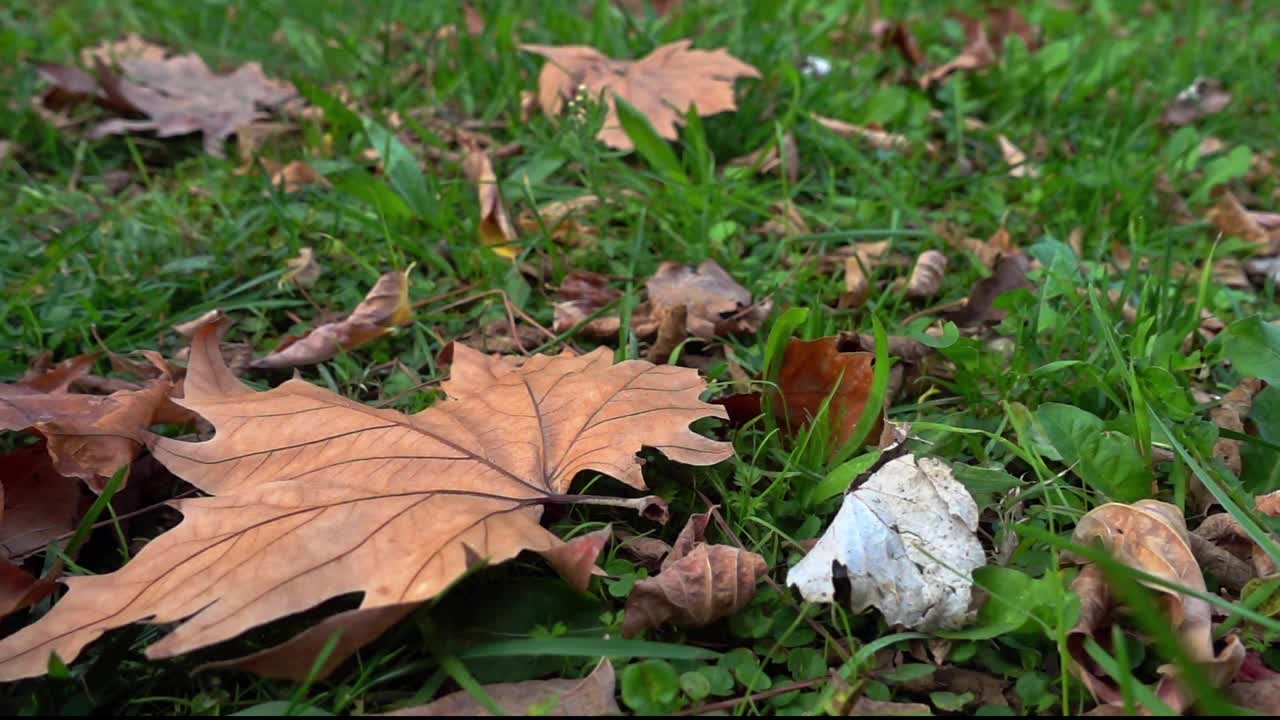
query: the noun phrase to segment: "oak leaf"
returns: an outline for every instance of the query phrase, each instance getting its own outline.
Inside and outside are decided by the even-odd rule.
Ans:
[[[707,466],[731,456],[731,447],[693,433],[687,426],[700,418],[725,416],[722,409],[698,400],[706,385],[693,370],[634,361],[614,365],[607,349],[576,357],[533,356],[518,368],[455,344],[451,378],[441,386],[449,399],[412,416],[364,406],[297,379],[260,393],[238,381],[221,361],[216,328],[208,325],[195,336],[182,404],[211,422],[217,433],[201,444],[154,437],[151,450],[160,463],[210,496],[176,503],[184,522],[150,542],[123,568],[110,574],[69,578],[67,594],[39,621],[0,641],[0,680],[45,673],[51,651],[68,661],[103,632],[138,621],[181,624],[146,651],[151,658],[168,657],[236,637],[245,631],[347,593],[363,593],[360,612],[421,602],[438,595],[471,566],[504,561],[525,550],[548,552],[565,544],[539,524],[543,506],[582,499],[567,493],[574,477],[585,470],[606,473],[637,489],[645,488],[636,452],[650,446],[676,461]],[[594,499],[620,505],[648,507],[648,500]]]
[[[390,332],[393,327],[409,323],[412,319],[412,309],[408,295],[410,270],[386,272],[351,314],[342,320],[323,324],[300,337],[287,339],[272,353],[251,363],[251,367],[262,369],[288,368],[324,362],[344,351],[354,349]]]
[[[555,46],[523,44],[520,49],[547,57],[539,78],[539,105],[548,116],[558,115],[579,93],[582,87],[591,98],[599,97],[607,107],[607,116],[597,138],[611,147],[631,151],[633,143],[621,126],[616,113],[615,97],[621,97],[646,116],[660,136],[672,140],[678,137],[676,129],[684,114],[695,102],[699,113],[704,116],[737,109],[733,93],[733,80],[739,77],[759,78],[761,74],[755,68],[731,56],[723,49],[712,51],[689,49],[693,41],[681,40],[660,47],[638,61],[615,60],[588,46]]]
[[[1201,570],[1192,552],[1185,521],[1178,507],[1154,500],[1142,500],[1132,504],[1108,503],[1097,507],[1080,519],[1072,536],[1075,543],[1088,546],[1098,542],[1119,562],[1182,587],[1205,592],[1206,588]],[[1207,682],[1219,689],[1228,683],[1243,661],[1246,649],[1234,633],[1225,636],[1222,651],[1215,651],[1210,604],[1200,598],[1153,585],[1163,602],[1164,608],[1190,659],[1197,664]],[[1071,586],[1081,600],[1082,611],[1077,625],[1068,634],[1067,642],[1073,670],[1098,701],[1105,704],[1122,704],[1125,697],[1117,683],[1093,663],[1085,650],[1085,639],[1095,637],[1105,644],[1111,636],[1110,625],[1115,615],[1105,579],[1097,567],[1089,564]],[[1177,667],[1165,664],[1158,669],[1161,678],[1156,694],[1179,714],[1195,701],[1179,677]]]
[[[682,304],[688,308],[687,329],[689,335],[708,340],[718,335],[726,335],[744,332],[755,332],[768,316],[772,306],[769,301],[753,302],[751,293],[737,282],[714,261],[709,259],[702,262],[696,269],[676,262],[663,262],[656,273],[646,282],[649,303],[656,318],[667,308]]]
[[[746,607],[754,596],[757,583],[769,568],[762,556],[734,546],[705,543],[705,531],[713,509],[692,516],[663,560],[658,575],[638,582],[627,599],[622,630],[624,637],[631,637],[668,622],[688,626],[703,626],[728,616]]]
[[[559,679],[490,684],[483,686],[490,697],[510,715],[523,716],[539,715],[552,716],[589,716],[620,715],[621,711],[616,702],[616,674],[609,660],[605,657],[587,677],[579,679]],[[490,712],[465,690],[459,690],[426,705],[389,712],[387,716],[491,716]]]

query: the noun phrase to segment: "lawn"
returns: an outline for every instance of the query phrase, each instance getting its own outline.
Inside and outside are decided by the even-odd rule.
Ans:
[[[1030,43],[969,1],[684,0],[660,15],[646,1],[424,2],[66,0],[0,6],[0,306],[0,380],[16,384],[36,361],[101,352],[78,394],[141,386],[146,349],[184,365],[189,338],[173,329],[218,308],[234,322],[221,342],[260,359],[292,337],[349,314],[386,272],[406,283],[407,300],[364,341],[297,366],[237,368],[258,391],[297,377],[358,403],[412,414],[444,403],[454,343],[508,355],[592,351],[690,368],[705,401],[728,403],[730,421],[698,419],[694,431],[733,446],[732,458],[699,466],[644,449],[643,482],[670,507],[666,524],[601,504],[547,505],[541,524],[565,540],[612,528],[585,592],[573,589],[533,552],[466,572],[326,675],[309,656],[298,681],[201,666],[270,647],[360,603],[359,592],[323,590],[301,614],[269,614],[221,642],[157,660],[143,654],[182,620],[116,628],[40,676],[0,684],[0,708],[15,714],[370,714],[423,705],[459,690],[482,708],[507,701],[498,683],[583,678],[608,656],[624,713],[836,714],[890,712],[1072,715],[1092,709],[1211,710],[1279,693],[1278,521],[1259,498],[1280,489],[1280,334],[1274,327],[1280,213],[1280,6],[1265,2],[1139,2],[1040,0],[1019,4]],[[974,613],[948,629],[887,620],[887,609],[850,606],[859,578],[837,577],[834,603],[806,602],[786,578],[848,502],[841,497],[908,453],[940,460],[977,507]],[[243,134],[215,156],[197,134],[88,136],[108,111],[80,105],[58,120],[35,107],[47,84],[36,63],[80,64],[81,50],[131,34],[201,58],[217,73],[257,61],[268,76],[294,83],[307,107],[250,154]],[[625,61],[686,38],[699,50],[722,49],[759,72],[733,81],[737,109],[701,117],[681,111],[678,140],[661,139],[634,97],[617,111],[631,151],[597,140],[607,109],[586,93],[551,118],[535,102],[546,58],[520,45],[584,45]],[[182,518],[166,501],[200,493],[145,452],[99,496],[75,483],[81,505],[106,497],[56,540],[5,562],[38,576],[62,560],[66,577],[113,573]],[[622,639],[627,599],[660,569],[629,537],[673,543],[691,517],[715,507],[704,546],[761,562],[761,578],[707,624],[663,622]],[[712,260],[751,296],[690,294],[687,327],[661,313],[652,276]],[[843,372],[800,368],[800,341],[839,336]],[[960,54],[982,26],[994,51],[979,68],[918,81]],[[812,422],[779,421],[788,376],[817,393]],[[4,432],[2,484],[24,481],[16,459],[38,441],[34,432]],[[0,620],[0,638],[32,626],[57,607],[60,591]],[[614,290],[572,318],[558,302],[586,276]],[[304,160],[324,181],[293,189],[273,181],[273,168]],[[582,471],[573,492],[636,497],[622,482]],[[483,196],[496,187],[516,231],[508,244]],[[545,206],[590,195],[600,199],[561,223]],[[945,257],[936,288],[920,288],[918,257]],[[208,439],[207,424],[155,426],[168,437]],[[880,399],[904,442],[877,441]],[[301,281],[291,261],[309,248],[320,274]],[[479,152],[486,152],[497,184],[477,182]],[[1174,519],[1131,503],[1159,499]],[[9,494],[0,530],[22,510]],[[372,565],[413,549],[411,535]],[[1168,112],[1178,96],[1196,114]],[[0,640],[0,673],[12,654]],[[851,288],[860,268],[866,297]],[[1112,600],[1134,612],[1106,614]]]

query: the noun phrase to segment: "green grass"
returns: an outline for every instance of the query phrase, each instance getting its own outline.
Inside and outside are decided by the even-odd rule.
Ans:
[[[901,396],[890,417],[916,423],[917,449],[950,461],[981,503],[987,546],[1008,544],[1007,566],[1019,576],[992,590],[1035,608],[1030,620],[954,641],[947,662],[1000,676],[1026,711],[1053,715],[1089,709],[1088,693],[1062,667],[1065,637],[1078,611],[1064,590],[1075,572],[1058,555],[1077,518],[1100,503],[1130,493],[1183,503],[1190,478],[1203,475],[1247,521],[1254,494],[1275,489],[1280,406],[1264,391],[1241,478],[1210,456],[1216,432],[1189,389],[1225,393],[1239,378],[1203,341],[1181,348],[1198,323],[1196,299],[1225,322],[1277,315],[1271,286],[1254,294],[1174,276],[1172,263],[1198,267],[1219,239],[1208,223],[1179,224],[1159,200],[1157,178],[1163,173],[1200,218],[1212,184],[1227,182],[1256,209],[1280,210],[1280,176],[1246,177],[1248,156],[1273,152],[1280,102],[1275,88],[1280,14],[1270,3],[1159,2],[1149,14],[1126,2],[1031,2],[1024,12],[1046,41],[1037,53],[1011,42],[998,69],[954,77],[930,93],[890,81],[907,68],[901,56],[858,38],[862,3],[813,0],[690,1],[669,18],[627,17],[606,2],[473,3],[489,23],[482,37],[435,38],[442,25],[463,23],[460,4],[428,3],[64,1],[0,7],[0,132],[18,151],[0,164],[0,379],[16,379],[38,352],[64,357],[98,348],[179,350],[184,343],[169,327],[218,306],[236,317],[232,337],[264,352],[321,314],[352,309],[382,271],[416,262],[411,295],[424,303],[413,324],[371,345],[302,372],[307,379],[362,401],[414,412],[436,399],[437,354],[446,342],[505,316],[498,291],[549,328],[555,288],[573,268],[609,273],[632,304],[660,262],[714,259],[757,296],[773,298],[775,324],[788,306],[811,309],[793,332],[804,339],[871,327],[875,317],[895,336],[922,332],[903,319],[924,307],[887,288],[898,270],[881,267],[869,304],[857,310],[836,309],[843,279],[815,260],[850,242],[888,237],[901,258],[937,247],[951,258],[940,303],[961,299],[987,271],[932,232],[938,222],[983,239],[1003,226],[1039,264],[1035,291],[1005,297],[1009,316],[989,338],[960,338],[941,351],[956,370],[925,397]],[[877,646],[909,648],[875,613],[808,605],[766,584],[746,611],[707,629],[650,632],[663,647],[613,647],[627,591],[645,572],[610,549],[604,578],[578,596],[529,557],[473,575],[376,642],[329,679],[304,687],[196,666],[268,645],[315,620],[294,617],[208,652],[148,663],[140,651],[162,628],[126,627],[97,642],[61,677],[0,686],[0,707],[24,713],[228,714],[277,700],[336,713],[379,712],[429,700],[466,684],[585,674],[601,653],[614,653],[629,709],[663,712],[694,706],[699,680],[668,698],[645,697],[627,681],[691,673],[708,677],[712,702],[824,677],[830,666],[872,699],[930,700],[869,662]],[[84,140],[46,125],[27,105],[39,86],[29,60],[74,61],[80,48],[132,31],[204,58],[216,69],[259,60],[270,75],[292,79],[319,105],[343,87],[355,105],[272,145],[268,158],[308,158],[336,187],[282,196],[260,175],[237,175],[237,161],[203,155],[198,138]],[[764,75],[737,83],[739,111],[701,119],[672,146],[679,169],[595,143],[591,122],[520,118],[520,91],[534,89],[541,58],[515,49],[519,43],[586,44],[628,59],[687,36],[703,49],[725,47]],[[789,436],[760,427],[733,433],[737,456],[717,467],[692,469],[653,459],[645,474],[676,514],[666,529],[596,508],[573,509],[554,521],[562,537],[608,522],[672,538],[688,515],[717,502],[734,539],[769,561],[775,581],[801,556],[794,542],[818,537],[839,505],[839,497],[810,500],[833,466],[821,437]],[[541,233],[524,238],[518,266],[477,244],[475,189],[452,163],[425,159],[422,146],[449,146],[424,117],[485,121],[498,142],[520,142],[524,152],[494,163],[510,213],[588,192],[614,199],[590,216],[601,237],[588,247],[561,247]],[[1077,407],[1072,422],[1104,427],[1138,458],[1103,464],[1104,478],[1054,453],[1046,403]],[[959,23],[938,20],[949,7],[976,11],[978,2],[883,2],[883,15],[909,19],[932,66],[949,60],[964,40]],[[1227,110],[1179,131],[1157,126],[1164,104],[1200,76],[1218,77],[1235,96]],[[943,154],[883,152],[837,136],[810,120],[811,112],[941,142]],[[798,713],[839,706],[835,684],[818,683],[737,706],[736,713]],[[788,132],[799,146],[799,180],[725,167],[727,161],[778,141]],[[1144,646],[1132,636],[1114,658],[1121,675],[1150,683],[1170,639]],[[326,273],[305,295],[276,281],[302,246],[314,247]],[[771,363],[766,328],[722,341],[748,373],[759,373]],[[754,231],[786,199],[795,203],[815,233],[781,240]],[[369,174],[358,157],[370,146],[386,151],[385,128],[393,112],[409,120],[382,176]],[[1035,156],[1040,178],[1009,178],[996,141],[998,131]],[[80,557],[87,572],[117,567],[119,543],[106,528],[90,540],[108,549]],[[1254,623],[1250,642],[1274,666],[1273,631]],[[1118,289],[1139,311],[1139,323],[1125,323],[1105,292]],[[1229,151],[1203,160],[1193,150],[1211,135]],[[109,173],[129,172],[132,184],[117,196],[106,192]],[[1176,461],[1150,469],[1152,444],[1176,450]],[[1117,244],[1134,255],[1128,273],[1107,265]],[[825,77],[801,71],[807,55],[832,62]],[[706,370],[718,390],[731,380],[721,359]],[[1238,241],[1224,240],[1215,256],[1247,256]],[[1075,227],[1084,232],[1081,258],[1064,243]],[[5,633],[32,619],[30,613],[0,622]],[[635,356],[635,338],[623,338],[617,356]],[[989,131],[965,130],[966,115],[984,120]],[[699,648],[722,653],[716,660],[676,651]],[[274,384],[288,375],[257,374],[253,381]]]

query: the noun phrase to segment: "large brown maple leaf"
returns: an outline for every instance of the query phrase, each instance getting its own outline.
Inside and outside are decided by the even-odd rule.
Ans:
[[[142,620],[182,624],[146,651],[151,658],[171,656],[232,638],[247,630],[346,593],[363,592],[362,612],[431,599],[477,562],[499,563],[525,550],[549,552],[566,544],[539,524],[543,505],[582,499],[565,493],[576,473],[589,470],[608,474],[636,488],[645,487],[636,453],[645,445],[681,462],[707,466],[731,455],[730,446],[695,434],[687,425],[703,417],[725,417],[722,408],[698,400],[705,385],[694,370],[632,360],[614,365],[607,349],[576,357],[534,356],[518,368],[455,344],[451,379],[443,387],[449,399],[413,416],[367,407],[297,379],[262,393],[245,386],[223,365],[214,326],[207,325],[194,337],[182,404],[214,424],[216,436],[200,444],[156,437],[152,450],[161,463],[211,496],[177,502],[185,520],[147,545],[131,562],[113,574],[68,578],[68,593],[41,620],[0,641],[0,681],[45,673],[51,651],[68,661],[104,631]]]

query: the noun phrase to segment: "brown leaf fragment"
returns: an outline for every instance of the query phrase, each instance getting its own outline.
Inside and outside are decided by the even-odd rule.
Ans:
[[[1264,716],[1275,716],[1280,715],[1280,675],[1275,675],[1253,682],[1236,682],[1229,686],[1224,693],[1226,699],[1230,702],[1241,707],[1257,712]]]
[[[873,25],[873,32],[878,38],[882,48],[895,47],[911,65],[918,66],[925,64],[926,58],[914,34],[906,23],[900,21],[894,22],[881,21]]]
[[[72,383],[88,374],[99,357],[99,353],[86,353],[68,359],[54,366],[33,366],[17,381],[16,385],[43,393],[66,393]]]
[[[1225,257],[1216,259],[1213,264],[1212,273],[1214,280],[1225,287],[1242,290],[1253,288],[1243,263],[1238,258]]]
[[[546,551],[562,542],[539,524],[544,504],[574,502],[568,486],[581,471],[604,472],[637,489],[645,488],[637,452],[650,446],[677,462],[707,465],[731,456],[731,447],[693,433],[688,424],[705,417],[724,417],[723,409],[698,400],[706,385],[693,370],[634,361],[614,365],[607,348],[583,356],[533,356],[517,368],[456,344],[450,379],[441,385],[448,399],[412,416],[361,405],[298,379],[261,393],[243,384],[221,363],[216,325],[206,325],[194,340],[182,404],[212,424],[216,433],[205,443],[153,437],[151,452],[166,467],[209,496],[176,502],[184,522],[148,542],[124,567],[113,573],[68,578],[68,592],[39,620],[0,641],[0,681],[44,674],[52,651],[68,662],[103,632],[142,620],[179,625],[146,651],[150,658],[168,657],[231,639],[250,629],[349,593],[363,593],[361,610],[426,601],[438,595],[478,561],[498,564],[526,550]],[[643,510],[659,507],[649,498],[611,501]]]
[[[889,247],[890,242],[886,241],[854,243],[853,251],[844,261],[844,281],[845,291],[841,299],[841,306],[852,308],[861,307],[870,296],[870,283],[867,272],[873,271]]]
[[[502,201],[497,179],[489,155],[475,142],[464,142],[465,155],[462,163],[464,174],[476,185],[480,217],[477,236],[482,245],[492,248],[494,252],[504,257],[513,258],[519,254],[519,248],[512,244],[518,237]]]
[[[558,334],[565,333],[605,306],[621,297],[621,293],[611,287],[608,277],[591,271],[575,270],[566,275],[557,292],[557,301],[554,306],[553,331]],[[597,317],[578,330],[589,337],[604,339],[617,336],[621,326],[620,318],[615,315]]]
[[[409,323],[412,319],[412,309],[408,295],[409,283],[408,270],[385,273],[351,314],[342,320],[321,325],[299,338],[285,344],[270,354],[251,363],[251,367],[258,369],[276,369],[302,366],[326,361],[345,351],[352,350],[388,333],[393,327]]]
[[[62,476],[54,468],[50,456],[41,445],[21,448],[3,456],[4,474],[0,481],[0,559],[18,558],[42,550],[52,541],[75,528],[86,506],[82,499],[79,480]]]
[[[945,64],[929,71],[920,77],[919,85],[926,89],[960,71],[973,71],[995,65],[1002,57],[1006,40],[1013,35],[1021,37],[1030,50],[1035,50],[1038,46],[1035,32],[1016,9],[1009,7],[989,9],[985,18],[976,20],[961,13],[953,13],[965,27],[966,43],[960,54]]]
[[[858,698],[849,712],[849,716],[933,716],[932,709],[927,705],[920,703],[912,703],[881,701],[871,699],[864,696]]]
[[[730,167],[739,167],[756,168],[760,174],[770,173],[780,169],[792,184],[797,183],[799,170],[798,163],[798,153],[794,136],[790,131],[783,135],[780,144],[776,142],[771,142],[765,147],[743,156],[731,160],[726,164]]]
[[[1276,566],[1266,551],[1255,543],[1248,533],[1233,515],[1224,512],[1207,516],[1192,534],[1225,551],[1236,558],[1249,563],[1253,576],[1268,576],[1276,572]]]
[[[636,584],[627,600],[622,631],[623,637],[634,637],[649,629],[668,623],[697,627],[707,625],[743,609],[754,597],[756,584],[769,568],[763,557],[735,546],[706,544],[703,537],[713,510],[692,516],[663,562],[659,574]]]
[[[1196,532],[1189,535],[1189,540],[1193,555],[1205,574],[1216,579],[1222,587],[1237,593],[1251,580],[1256,576],[1254,568],[1248,563],[1235,556],[1231,552],[1204,538]]]
[[[963,306],[953,311],[943,313],[943,317],[961,326],[972,326],[984,324],[996,324],[1003,320],[1008,312],[994,307],[995,300],[1005,293],[1019,289],[1034,290],[1034,286],[1027,277],[1027,273],[1030,269],[1030,259],[1019,250],[1002,256],[997,263],[991,276],[980,281],[974,285]]]
[[[578,219],[599,206],[602,202],[601,198],[595,195],[584,195],[570,200],[550,202],[538,208],[536,214],[528,209],[522,210],[516,222],[519,232],[529,235],[541,233],[544,228],[556,242],[575,247],[585,247],[595,242],[598,236],[597,229],[582,222]]]
[[[753,230],[764,235],[774,235],[786,238],[791,238],[811,234],[812,230],[794,203],[788,200],[771,204],[770,211],[772,217]]]
[[[997,139],[1004,161],[1009,167],[1009,176],[1019,178],[1034,178],[1039,176],[1039,167],[1029,162],[1024,152],[1010,141],[1004,134],[997,134]]]
[[[182,336],[188,339],[193,338],[198,330],[205,325],[212,322],[221,322],[225,316],[223,312],[219,309],[212,309],[192,320],[182,323],[176,324],[172,326],[173,330]],[[230,325],[229,319],[223,328],[224,332]]]
[[[604,571],[598,567],[597,560],[603,547],[612,537],[612,529],[607,526],[601,529],[539,552],[572,588],[580,592],[587,592],[590,579],[593,575],[605,575]]]
[[[660,136],[672,140],[678,137],[676,129],[684,114],[695,103],[701,116],[736,110],[733,92],[733,80],[739,77],[759,78],[760,74],[755,68],[731,56],[723,49],[712,51],[690,49],[692,40],[681,40],[660,47],[638,61],[614,60],[587,46],[555,46],[523,44],[520,49],[547,57],[539,78],[539,102],[544,113],[550,116],[558,115],[582,93],[591,98],[599,98],[607,107],[607,116],[597,138],[609,146],[623,150],[632,150],[633,143],[621,127],[616,114],[615,97],[621,97],[647,117]]]
[[[557,679],[483,685],[488,695],[510,715],[581,716],[621,715],[621,711],[616,702],[616,674],[609,660],[604,657],[588,677],[580,679]],[[427,705],[390,712],[387,716],[491,716],[490,712],[465,690],[459,690]]]
[[[1142,500],[1132,504],[1109,503],[1095,508],[1078,521],[1072,541],[1087,546],[1099,542],[1118,562],[1180,586],[1205,592],[1204,577],[1191,549],[1186,524],[1178,507],[1153,500]],[[1163,602],[1164,609],[1188,654],[1212,687],[1225,687],[1244,661],[1245,648],[1234,632],[1223,639],[1223,649],[1215,652],[1210,604],[1200,598],[1152,585]],[[1072,668],[1099,702],[1111,705],[1124,698],[1114,680],[1094,666],[1084,651],[1084,638],[1092,636],[1105,646],[1110,635],[1112,601],[1104,595],[1105,579],[1091,564],[1073,584],[1083,604],[1079,623],[1068,635],[1068,648],[1072,657]],[[1161,677],[1156,693],[1179,714],[1195,703],[1176,666],[1162,665],[1158,670]]]
[[[841,352],[837,337],[826,337],[811,341],[791,339],[785,350],[777,381],[780,401],[774,404],[774,411],[780,423],[794,430],[813,421],[827,397],[832,396],[827,411],[830,450],[834,452],[845,445],[855,432],[858,420],[869,398],[872,386],[874,354],[864,352]],[[867,435],[867,443],[875,444],[879,436],[880,426],[879,421]]]
[[[136,33],[130,33],[121,39],[113,41],[105,41],[97,46],[81,49],[80,54],[81,64],[92,69],[98,65],[114,66],[125,60],[143,60],[153,62],[163,61],[169,52],[167,48],[150,42]]]
[[[1221,112],[1232,101],[1232,96],[1218,80],[1210,78],[1198,78],[1194,83],[1179,93],[1166,108],[1160,119],[1160,124],[1165,127],[1180,127],[1194,122],[1206,116]]]
[[[1220,404],[1209,412],[1210,420],[1220,428],[1240,433],[1245,433],[1244,423],[1251,411],[1254,397],[1262,388],[1262,381],[1256,378],[1246,378],[1224,396]],[[1229,469],[1238,476],[1241,472],[1240,441],[1220,436],[1213,449],[1213,454],[1224,462]],[[1207,494],[1206,490],[1201,485],[1200,492]]]
[[[667,308],[679,305],[687,306],[687,331],[689,335],[706,340],[721,335],[755,332],[767,318],[771,309],[771,302],[752,303],[752,293],[739,284],[713,260],[704,260],[696,269],[676,262],[663,262],[646,284],[648,298],[654,317],[658,316]]]
[[[1265,495],[1257,496],[1255,500],[1257,510],[1262,513],[1271,517],[1280,517],[1280,491],[1276,491]]]
[[[308,163],[296,160],[278,168],[267,167],[271,172],[271,182],[274,187],[287,194],[296,193],[306,187],[330,187],[331,183]],[[268,164],[264,160],[264,165]]]
[[[652,571],[657,571],[662,561],[672,550],[671,546],[665,542],[655,537],[624,534],[620,532],[619,536],[623,540],[618,548]]]
[[[875,124],[862,126],[851,124],[843,121],[814,114],[813,119],[824,127],[845,138],[857,138],[865,141],[872,147],[878,150],[905,153],[909,152],[915,145],[910,139],[903,135],[887,131]],[[935,143],[927,142],[924,146],[931,156],[940,150]]]
[[[304,247],[299,250],[299,255],[286,261],[286,271],[279,282],[281,286],[291,283],[299,287],[306,288],[310,287],[317,282],[324,270],[315,257],[313,247]]]
[[[659,323],[658,330],[653,343],[647,351],[645,359],[650,362],[657,364],[665,364],[677,347],[689,337],[686,329],[687,323],[687,307],[683,305],[675,305],[668,307],[664,307],[659,313]]]
[[[906,286],[906,293],[909,298],[916,299],[925,299],[935,296],[941,289],[947,265],[946,255],[937,250],[927,250],[918,255]]]
[[[1273,245],[1269,234],[1243,206],[1233,193],[1220,185],[1212,191],[1217,200],[1207,213],[1207,219],[1216,226],[1219,232],[1228,237],[1238,237],[1251,244],[1269,251],[1273,250]]]
[[[49,596],[57,589],[58,583],[53,577],[37,578],[18,565],[6,559],[0,559],[0,618],[31,606]]]

